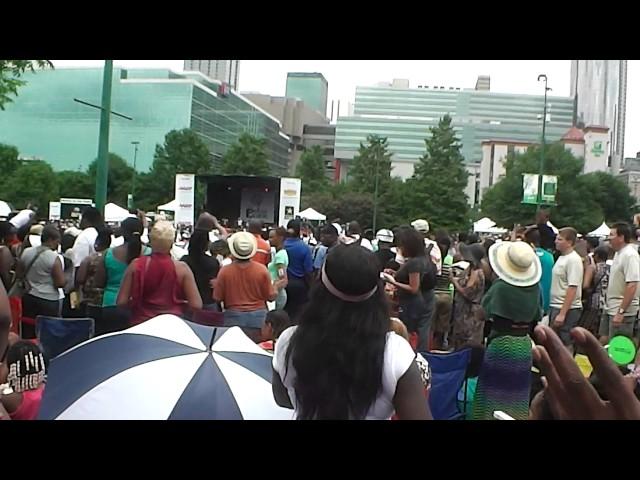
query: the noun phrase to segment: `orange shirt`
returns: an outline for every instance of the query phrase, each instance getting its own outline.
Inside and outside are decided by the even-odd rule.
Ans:
[[[272,285],[271,278],[266,267],[255,262],[235,262],[222,268],[217,277],[213,296],[215,300],[224,302],[225,309],[248,312],[266,308],[266,303],[272,291]]]
[[[260,235],[254,233],[257,243],[257,251],[254,257],[252,257],[252,261],[263,265],[266,267],[270,263],[271,257],[271,247],[268,241],[264,240]]]

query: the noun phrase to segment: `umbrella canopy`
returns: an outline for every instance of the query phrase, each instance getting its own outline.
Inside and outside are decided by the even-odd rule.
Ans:
[[[316,210],[312,208],[308,208],[298,214],[300,217],[311,221],[324,221],[326,220],[326,216],[316,211]]]
[[[592,237],[608,237],[610,233],[610,229],[606,224],[604,221],[598,228],[588,234],[587,236]]]
[[[0,201],[0,217],[7,217],[11,214],[12,210],[12,208],[8,203],[4,201]]]
[[[160,210],[176,212],[178,205],[178,204],[177,200],[175,199],[163,205],[158,206],[156,210],[162,211]]]
[[[105,222],[121,222],[128,217],[132,216],[127,209],[121,207],[114,203],[107,203],[104,208],[104,218]]]
[[[136,419],[159,420],[266,419],[292,419],[293,411],[276,406],[271,389],[272,357],[249,339],[239,327],[223,328],[208,327],[188,322],[174,315],[162,315],[124,331],[97,337],[75,347],[52,360],[39,414],[39,419]]]

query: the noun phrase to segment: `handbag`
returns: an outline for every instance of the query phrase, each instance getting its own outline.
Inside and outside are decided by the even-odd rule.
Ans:
[[[26,278],[28,273],[35,262],[42,253],[48,249],[43,248],[35,255],[33,259],[29,264],[23,274],[21,278],[16,278],[8,293],[8,297],[23,297],[31,288]]]

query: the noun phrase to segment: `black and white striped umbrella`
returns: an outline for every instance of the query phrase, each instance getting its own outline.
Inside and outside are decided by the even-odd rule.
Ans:
[[[149,420],[280,419],[292,419],[293,411],[276,406],[271,387],[272,356],[253,343],[239,327],[223,328],[208,327],[192,323],[173,315],[162,315],[124,331],[97,337],[75,347],[52,360],[39,414],[39,419],[145,419]]]

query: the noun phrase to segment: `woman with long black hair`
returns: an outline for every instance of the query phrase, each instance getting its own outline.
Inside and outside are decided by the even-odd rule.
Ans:
[[[97,287],[104,286],[102,308],[102,315],[103,325],[100,333],[105,333],[122,330],[128,327],[129,314],[127,310],[117,306],[117,298],[125,271],[131,262],[142,255],[150,255],[151,249],[142,245],[141,237],[144,230],[142,222],[138,218],[129,217],[122,222],[120,228],[124,243],[119,246],[107,250],[103,257],[104,261],[97,266],[95,283]]]
[[[284,407],[294,408],[296,419],[389,419],[395,413],[401,419],[431,419],[414,353],[407,341],[389,330],[389,313],[375,255],[357,245],[338,245],[330,251],[321,270],[320,279],[312,288],[310,302],[301,313],[299,325],[283,331],[276,344],[273,363],[273,392],[277,403]]]
[[[182,256],[181,261],[187,264],[193,273],[202,301],[203,309],[219,311],[217,304],[213,298],[213,281],[217,276],[220,269],[220,265],[217,259],[206,254],[209,248],[209,234],[206,229],[196,228],[189,241],[188,250],[188,255]]]

